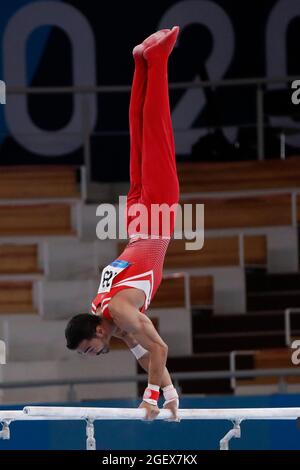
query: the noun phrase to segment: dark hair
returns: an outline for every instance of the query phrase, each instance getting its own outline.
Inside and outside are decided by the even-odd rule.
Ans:
[[[85,313],[87,314],[79,314],[73,317],[68,323],[65,329],[65,335],[67,342],[67,348],[72,350],[76,349],[83,340],[87,339],[91,339],[95,337],[96,331],[96,327],[101,324],[101,319],[98,315],[91,314]]]

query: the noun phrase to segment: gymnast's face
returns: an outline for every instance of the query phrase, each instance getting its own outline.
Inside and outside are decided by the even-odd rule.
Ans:
[[[94,338],[82,340],[77,349],[77,352],[82,355],[94,356],[102,354],[105,354],[109,352],[109,338],[107,334],[106,334],[101,326],[97,326]]]

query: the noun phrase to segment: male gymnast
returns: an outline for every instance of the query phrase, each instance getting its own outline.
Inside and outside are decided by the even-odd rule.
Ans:
[[[68,348],[86,355],[97,355],[109,352],[109,344],[112,336],[119,337],[127,344],[143,369],[148,372],[148,385],[144,393],[140,407],[146,409],[146,420],[152,420],[159,414],[158,401],[161,387],[165,401],[163,407],[170,409],[174,420],[178,420],[177,412],[179,404],[178,395],[166,366],[168,347],[159,335],[149,318],[144,314],[161,283],[164,258],[174,229],[174,224],[179,194],[179,188],[176,168],[174,139],[170,112],[168,86],[168,58],[174,47],[180,28],[176,26],[171,29],[165,29],[155,33],[133,49],[135,68],[129,109],[130,131],[130,187],[127,199],[126,218],[129,243],[119,257],[103,270],[98,293],[92,303],[91,314],[78,314],[70,320],[65,331]],[[136,208],[140,204],[147,208],[147,233],[139,233],[135,224]],[[151,217],[151,207],[166,204],[170,208],[168,224]]]

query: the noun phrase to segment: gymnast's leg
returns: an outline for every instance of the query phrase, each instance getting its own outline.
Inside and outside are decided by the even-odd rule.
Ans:
[[[135,67],[132,87],[131,92],[129,112],[130,144],[130,187],[127,198],[127,210],[134,204],[139,201],[141,193],[141,175],[142,153],[143,112],[147,81],[147,65],[145,60],[143,57],[143,45],[139,45],[134,48],[133,53]],[[127,217],[127,224],[130,224],[131,217]]]
[[[130,187],[127,198],[127,211],[133,205],[140,202],[142,182],[142,158],[143,136],[143,111],[145,100],[147,84],[147,63],[143,55],[144,50],[157,42],[157,37],[164,35],[167,30],[162,30],[151,35],[133,49],[133,55],[135,67],[130,99],[129,114],[130,144]],[[132,218],[135,216],[127,216],[127,228]]]
[[[179,31],[179,27],[175,27],[170,31],[164,32],[163,36],[158,36],[157,42],[145,49],[144,54],[148,67],[147,88],[143,112],[143,137],[142,160],[142,194],[141,201],[149,207],[153,204],[167,204],[171,206],[178,203],[179,189],[176,167],[176,163],[174,139],[170,111],[168,87],[168,58],[175,44]],[[174,217],[171,217],[171,223],[168,230],[171,237],[174,225]],[[161,226],[153,228],[161,235]]]

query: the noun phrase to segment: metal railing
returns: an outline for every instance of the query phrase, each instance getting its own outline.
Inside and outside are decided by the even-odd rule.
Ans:
[[[284,312],[284,329],[285,343],[286,347],[290,348],[292,343],[291,314],[300,314],[300,308],[287,308]],[[234,391],[236,387],[236,377],[237,379],[236,372],[237,372],[236,365],[236,360],[237,356],[246,356],[255,354],[255,351],[251,350],[241,350],[237,351],[231,351],[229,356],[230,366],[230,370],[233,375],[230,381],[231,387]],[[279,378],[279,391],[286,391],[286,383],[282,375]]]
[[[91,173],[90,140],[92,133],[89,125],[90,121],[90,112],[88,99],[87,95],[103,93],[108,93],[112,94],[119,93],[129,93],[131,90],[131,85],[114,86],[114,85],[100,86],[76,86],[54,87],[37,87],[15,86],[7,86],[7,95],[26,94],[24,95],[51,94],[78,94],[82,95],[82,129],[81,129],[87,182],[88,186],[91,179]],[[286,76],[284,77],[264,78],[260,77],[252,78],[202,81],[199,78],[189,82],[171,83],[169,86],[170,90],[179,90],[201,88],[241,87],[256,87],[256,118],[257,152],[259,160],[264,160],[265,156],[264,113],[264,89],[267,85],[278,84],[285,84],[295,80],[299,80],[300,76]],[[283,129],[280,136],[281,156],[284,156],[285,135]],[[175,128],[175,132],[181,130]]]
[[[237,356],[245,356],[252,355],[256,352],[252,350],[244,350],[242,351],[231,351],[229,357],[230,371],[231,371],[233,375],[230,380],[230,383],[232,390],[235,390],[236,386],[236,377],[235,372],[237,371],[236,366],[236,360]]]
[[[291,333],[291,314],[300,314],[300,308],[288,308],[284,310],[285,329],[285,343],[287,347],[290,347],[291,345],[292,340]]]
[[[292,339],[291,316],[291,314],[300,314],[300,308],[287,308],[284,312],[284,329],[285,343],[286,347],[291,348]],[[236,360],[237,356],[246,356],[255,354],[255,350],[241,350],[237,351],[231,351],[229,356],[230,366],[230,370],[233,374],[230,380],[232,390],[235,390],[236,386],[236,377],[237,379],[236,372],[237,372],[236,365]],[[285,391],[286,385],[285,381],[283,380],[283,376],[279,376],[279,388],[281,391]]]
[[[300,377],[300,366],[299,369],[289,368],[282,368],[250,370],[227,370],[215,371],[193,372],[176,372],[172,373],[172,378],[176,387],[178,387],[180,381],[208,380],[241,379],[248,379],[262,377],[266,378],[275,377],[279,379],[279,390],[281,393],[283,389],[282,385],[286,384],[286,378],[291,377]],[[61,379],[57,379],[11,382],[0,383],[0,390],[30,388],[39,388],[53,386],[69,386],[68,401],[77,401],[74,388],[77,385],[109,384],[135,382],[136,383],[147,382],[148,378],[148,374],[141,374],[119,377],[112,376],[110,377],[69,378]]]

